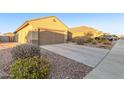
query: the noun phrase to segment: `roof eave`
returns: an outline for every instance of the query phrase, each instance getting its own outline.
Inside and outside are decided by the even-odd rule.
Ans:
[[[16,33],[20,30],[28,25],[29,25],[29,21],[27,21],[19,27],[14,33]]]

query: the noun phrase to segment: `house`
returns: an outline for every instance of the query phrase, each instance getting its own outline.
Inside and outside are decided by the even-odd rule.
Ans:
[[[79,27],[74,27],[69,29],[69,33],[72,34],[70,35],[71,37],[70,38],[72,37],[72,38],[75,38],[76,37],[84,36],[85,34],[90,33],[93,34],[93,37],[96,37],[102,35],[103,33],[99,31],[98,30],[91,27],[88,27],[88,26],[79,26]],[[72,35],[72,36],[71,35]]]
[[[0,35],[0,42],[14,42],[14,37],[15,39],[14,33],[12,33],[8,32],[10,33],[6,33],[2,35]]]
[[[9,37],[8,36],[0,35],[0,42],[9,42]]]
[[[15,40],[15,34],[11,32],[7,32],[9,33],[4,33],[4,36],[8,37],[9,41],[8,39],[8,42],[14,42]]]
[[[67,39],[68,27],[57,18],[58,17],[53,16],[49,16],[49,17],[40,18],[26,21],[26,22],[19,27],[15,32],[15,37],[17,42],[20,43],[30,43],[39,45],[52,44],[62,43],[66,42]]]

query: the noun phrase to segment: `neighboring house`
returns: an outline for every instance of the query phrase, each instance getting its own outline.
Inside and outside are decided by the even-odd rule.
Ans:
[[[22,25],[15,31],[15,35],[16,41],[18,41],[20,43],[31,43],[39,45],[49,44],[53,44],[62,43],[66,42],[67,38],[68,31],[68,27],[57,18],[54,16],[50,16],[48,17],[40,18],[27,21]]]
[[[73,39],[75,37],[83,36],[87,33],[92,33],[94,38],[95,37],[102,35],[103,33],[99,31],[96,29],[89,27],[85,26],[82,26],[78,27],[70,28],[69,32],[71,33]]]
[[[10,32],[6,33],[4,33],[4,36],[7,36],[9,38],[9,42],[14,42],[15,40],[15,34]]]
[[[6,33],[2,35],[0,35],[0,42],[14,42],[15,34],[10,32],[8,33]]]
[[[0,35],[0,42],[9,42],[9,37],[8,36]]]
[[[121,35],[117,35],[119,38],[124,39],[124,35],[122,33]]]

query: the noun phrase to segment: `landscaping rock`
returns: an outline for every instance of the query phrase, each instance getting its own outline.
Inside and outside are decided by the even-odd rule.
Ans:
[[[80,79],[87,75],[93,68],[88,66],[81,63],[79,63],[75,61],[65,57],[59,55],[49,51],[41,48],[41,52],[42,56],[44,56],[48,58],[51,62],[52,63],[52,67],[51,72],[49,78],[54,79]]]

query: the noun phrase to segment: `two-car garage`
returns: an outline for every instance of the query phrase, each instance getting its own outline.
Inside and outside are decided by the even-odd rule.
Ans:
[[[38,39],[39,44],[38,42],[39,45],[51,44],[60,43],[64,43],[65,37],[65,35],[60,33],[58,33],[55,31],[39,31],[38,35],[39,41]]]

